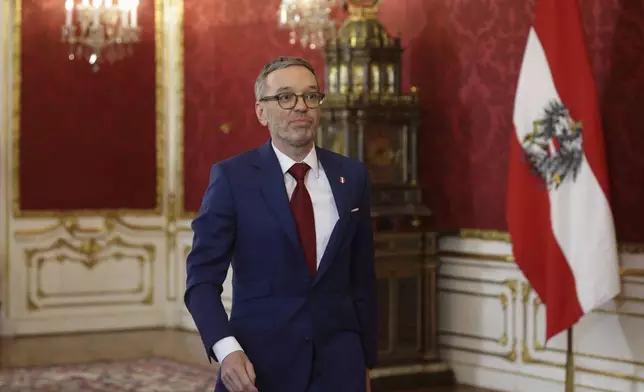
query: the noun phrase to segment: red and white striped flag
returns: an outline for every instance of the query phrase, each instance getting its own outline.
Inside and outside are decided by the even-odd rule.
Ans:
[[[615,297],[620,291],[619,265],[613,219],[609,201],[609,185],[602,128],[596,88],[587,51],[578,0],[539,0],[534,21],[529,33],[516,91],[513,121],[515,132],[512,136],[507,193],[507,219],[516,262],[546,307],[546,339],[571,327],[584,315]]]

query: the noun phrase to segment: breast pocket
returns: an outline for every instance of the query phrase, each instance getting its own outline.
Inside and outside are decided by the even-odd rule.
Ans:
[[[358,216],[351,214],[347,214],[340,218],[337,224],[336,229],[339,233],[333,233],[339,237],[335,240],[339,242],[339,248],[341,252],[345,250],[352,242],[355,235],[359,220]]]

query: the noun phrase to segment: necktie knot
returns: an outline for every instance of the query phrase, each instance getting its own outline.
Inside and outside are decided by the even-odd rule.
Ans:
[[[303,163],[294,163],[288,171],[297,181],[303,181],[306,175],[310,168],[309,164]]]

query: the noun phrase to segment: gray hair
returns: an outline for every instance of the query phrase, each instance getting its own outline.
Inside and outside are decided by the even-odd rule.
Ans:
[[[256,79],[254,89],[256,101],[259,101],[262,97],[265,81],[268,75],[273,72],[282,69],[292,66],[302,66],[308,69],[316,78],[317,83],[317,76],[314,68],[307,60],[297,57],[285,56],[281,56],[265,64]]]

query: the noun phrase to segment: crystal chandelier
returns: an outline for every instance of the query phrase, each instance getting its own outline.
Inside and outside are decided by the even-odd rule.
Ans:
[[[84,59],[90,63],[96,72],[99,68],[98,64],[104,59],[111,63],[124,58],[132,53],[132,44],[139,41],[140,31],[137,22],[138,0],[118,0],[118,4],[111,0],[83,0],[79,2],[75,0],[65,0],[66,18],[62,31],[62,42],[69,44],[69,60],[77,58]]]
[[[290,29],[290,43],[295,45],[298,41],[303,47],[307,47],[311,49],[322,48],[328,39],[334,39],[336,31],[336,23],[330,16],[332,9],[344,3],[339,0],[282,0],[278,10],[278,26],[283,29]]]

